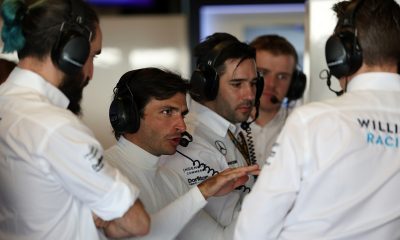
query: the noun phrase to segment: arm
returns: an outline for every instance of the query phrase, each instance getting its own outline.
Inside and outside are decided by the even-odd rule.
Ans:
[[[299,119],[291,120],[289,118],[287,123],[277,141],[278,143],[273,149],[275,155],[269,158],[267,163],[264,166],[259,177],[252,190],[244,200],[241,211],[238,218],[234,236],[234,240],[245,239],[277,239],[282,232],[286,218],[294,203],[298,192],[300,188],[300,179],[302,160],[306,158],[305,149],[311,149],[307,142],[307,134]]]
[[[205,199],[215,195],[225,194],[234,189],[239,185],[246,181],[246,175],[250,172],[257,171],[257,166],[243,168],[231,169],[223,172],[207,180],[198,188],[192,188],[188,191],[187,185],[178,177],[174,179],[163,179],[171,187],[176,187],[180,185],[178,192],[183,192],[184,194],[168,205],[157,212],[151,215],[151,228],[149,234],[143,237],[136,239],[174,239],[190,221],[192,223],[184,235],[190,238],[198,236],[203,240],[204,228],[211,231],[206,235],[213,239],[220,239],[224,232],[224,228],[222,227],[204,211],[197,212],[204,207],[207,202]],[[110,237],[118,237],[127,236],[128,233],[119,225],[112,222],[105,229],[106,235]],[[225,239],[232,239],[233,232],[231,228],[228,232],[230,237]],[[191,220],[196,215],[195,220]]]
[[[194,226],[189,228],[190,230],[184,239],[191,239],[196,236],[200,236],[200,239],[208,239],[208,237],[204,238],[204,229],[210,230],[209,235],[210,239],[220,239],[224,234],[225,229],[221,226],[205,212],[201,210],[207,202],[206,199],[214,195],[221,195],[226,194],[235,189],[238,185],[242,185],[247,179],[247,174],[257,172],[259,166],[253,166],[235,169],[229,169],[203,182],[200,187],[191,188],[188,192],[188,187],[179,176],[175,179],[163,179],[169,186],[177,188],[179,186],[178,192],[183,193],[183,195],[179,197],[174,201],[154,214],[151,215],[152,223],[151,229],[149,234],[141,238],[146,240],[153,239],[174,239],[189,222],[195,222]],[[232,239],[233,229],[229,229],[229,237],[225,239]],[[198,235],[193,231],[199,231]],[[195,216],[195,220],[190,220]]]
[[[227,239],[231,240],[233,237],[234,229],[236,222],[236,218],[226,227],[222,226],[204,210],[200,210],[186,226],[179,235],[177,239],[189,239],[193,240],[212,239]],[[247,174],[258,174],[258,165],[233,169],[228,169],[204,181],[198,185],[198,188],[202,193],[205,199],[214,196],[221,196],[227,194],[238,186],[244,184],[247,180]]]
[[[145,235],[149,232],[150,226],[150,218],[148,214],[145,210],[142,203],[139,199],[135,201],[133,206],[129,208],[127,212],[120,218],[113,220],[102,226],[107,237],[120,238],[124,237],[137,236],[141,236]],[[99,227],[98,223],[95,225]]]
[[[248,179],[247,174],[258,175],[259,171],[258,165],[253,165],[249,166],[236,168],[230,168],[226,169],[220,173],[208,178],[204,181],[198,185],[198,187],[202,193],[205,199],[207,199],[212,196],[222,196],[227,194],[234,190],[237,187],[245,184]]]
[[[176,237],[193,217],[200,210],[204,207],[207,202],[203,197],[200,192],[197,188],[193,188],[188,191],[183,195],[159,211],[151,215],[151,226],[150,233],[147,235],[137,239],[150,240],[159,240],[157,239],[170,240],[175,239]]]

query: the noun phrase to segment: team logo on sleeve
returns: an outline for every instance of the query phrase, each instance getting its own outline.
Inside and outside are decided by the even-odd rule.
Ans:
[[[97,172],[98,172],[104,167],[103,158],[103,157],[100,152],[99,149],[94,146],[90,146],[89,153],[85,154],[84,157],[84,158],[90,162],[93,170]]]

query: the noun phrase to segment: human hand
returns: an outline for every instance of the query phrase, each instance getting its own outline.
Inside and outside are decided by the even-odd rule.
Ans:
[[[237,187],[242,185],[246,183],[248,179],[248,174],[255,175],[259,174],[260,170],[258,165],[251,165],[251,166],[235,168],[229,168],[207,179],[201,183],[197,186],[203,195],[205,199],[207,199],[212,196],[220,196],[225,195],[232,191]]]
[[[109,224],[109,222],[104,220],[99,217],[94,213],[92,213],[93,218],[96,228],[106,228]]]

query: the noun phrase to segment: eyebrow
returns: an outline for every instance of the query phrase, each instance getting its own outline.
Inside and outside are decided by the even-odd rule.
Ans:
[[[179,111],[179,109],[180,108],[176,107],[170,105],[166,105],[161,107],[162,111],[164,109],[170,109],[175,111]],[[182,114],[183,115],[187,115],[189,112],[190,111],[186,108],[185,110],[181,112]]]

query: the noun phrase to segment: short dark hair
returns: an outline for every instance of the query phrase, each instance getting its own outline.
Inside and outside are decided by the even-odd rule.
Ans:
[[[0,59],[0,84],[4,82],[8,77],[11,72],[16,66],[17,64],[15,62],[5,59]]]
[[[293,57],[295,61],[295,69],[298,62],[298,58],[297,53],[293,45],[285,38],[281,36],[275,34],[272,34],[268,35],[262,35],[255,38],[254,40],[250,42],[250,45],[256,49],[256,51],[258,50],[262,50],[267,51],[275,55],[286,55],[293,56]]]
[[[62,23],[66,21],[70,21],[79,16],[82,17],[82,25],[88,28],[92,33],[92,40],[94,39],[99,19],[97,14],[87,3],[82,0],[49,0],[27,1],[34,3],[29,5],[25,4],[25,1],[19,0],[4,0],[1,11],[4,22],[2,34],[2,38],[5,45],[5,50],[12,51],[16,50],[20,59],[30,55],[41,59],[49,54],[58,40]]]
[[[168,70],[163,70],[158,68],[148,67],[150,68],[145,68],[128,71],[119,80],[114,90],[114,100],[118,98],[132,98],[132,97],[141,118],[144,116],[144,109],[151,99],[162,100],[166,100],[178,93],[186,94],[189,87],[188,81],[179,75]],[[123,133],[114,130],[114,134],[117,140]]]
[[[239,41],[236,37],[228,33],[217,32],[209,36],[202,42],[195,46],[193,55],[197,58],[197,65],[205,62],[210,55],[211,52],[214,51],[216,46],[222,44],[227,43],[225,47],[221,50],[219,55],[214,64],[214,67],[219,75],[223,74],[225,70],[224,62],[228,59],[240,59],[240,61],[247,59],[255,59],[255,49],[247,44]]]
[[[363,56],[363,61],[368,65],[378,65],[390,63],[390,64],[394,64],[398,63],[400,56],[400,6],[394,0],[365,0],[358,9],[355,15],[355,26],[357,30],[358,40],[362,50]],[[335,4],[333,7],[334,12],[336,13],[339,20],[337,25],[335,31],[339,30],[341,20],[343,19],[347,9],[353,1],[343,1]]]

